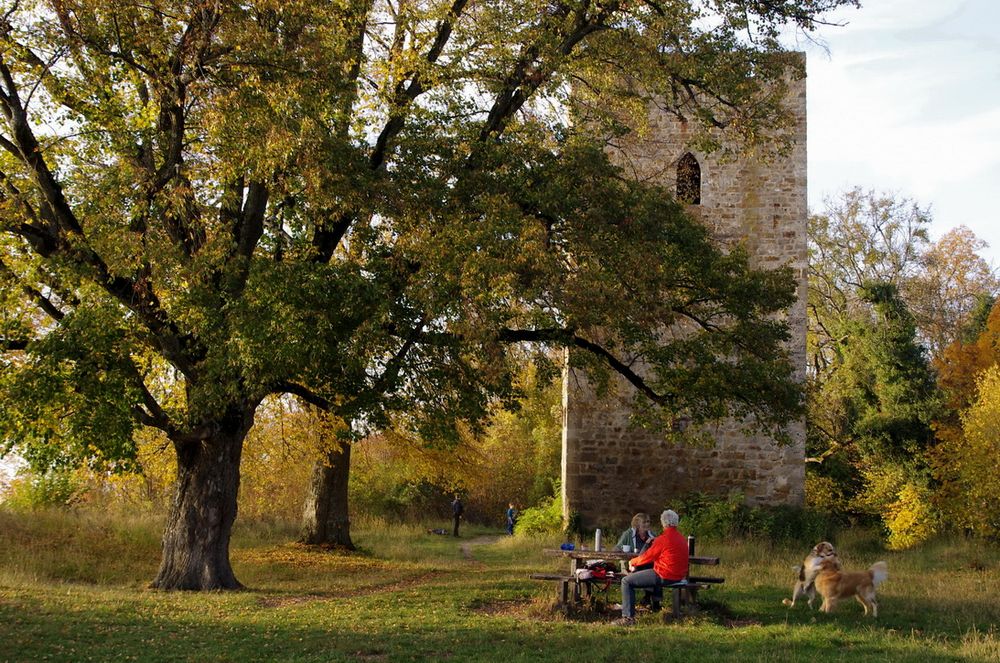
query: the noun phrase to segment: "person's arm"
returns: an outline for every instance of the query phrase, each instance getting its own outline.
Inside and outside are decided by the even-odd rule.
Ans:
[[[622,551],[624,545],[631,545],[631,529],[628,529],[623,532],[614,548],[615,551]]]
[[[629,560],[630,567],[638,566],[649,563],[657,558],[666,544],[666,537],[655,537],[648,548],[638,556]]]

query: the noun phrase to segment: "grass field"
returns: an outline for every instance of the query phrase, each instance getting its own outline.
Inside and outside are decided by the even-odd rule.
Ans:
[[[706,609],[697,617],[665,625],[657,615],[643,614],[632,628],[613,627],[611,613],[568,619],[551,609],[554,587],[527,579],[529,572],[562,569],[563,563],[539,552],[559,542],[500,537],[498,532],[472,528],[460,539],[427,534],[425,527],[365,523],[355,525],[355,539],[363,551],[352,555],[311,550],[291,543],[293,529],[243,524],[234,537],[232,556],[236,573],[249,590],[225,593],[162,592],[145,589],[158,563],[159,523],[154,519],[51,512],[27,514],[0,511],[0,661],[607,661],[984,661],[1000,661],[1000,549],[974,541],[938,542],[907,553],[886,553],[864,533],[842,536],[837,542],[850,567],[865,567],[880,558],[889,562],[890,578],[881,591],[879,620],[863,619],[859,604],[844,602],[832,616],[809,611],[805,605],[789,610],[779,602],[790,590],[792,567],[815,541],[788,548],[759,543],[703,544],[699,552],[720,555],[726,584],[706,593]]]

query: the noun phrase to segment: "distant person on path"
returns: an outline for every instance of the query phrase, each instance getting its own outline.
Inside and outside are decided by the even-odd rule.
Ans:
[[[664,529],[662,535],[657,536],[645,552],[630,560],[629,567],[632,572],[621,580],[622,598],[622,617],[615,623],[621,625],[631,625],[635,623],[634,617],[635,592],[636,588],[653,589],[660,589],[663,585],[683,580],[688,574],[689,557],[687,540],[677,529],[679,518],[677,513],[668,509],[663,512],[660,519]],[[653,568],[635,571],[636,567],[649,563],[653,563]]]
[[[509,506],[506,512],[506,530],[508,535],[513,535],[518,513],[513,503],[509,503]]]
[[[453,535],[457,538],[459,535],[459,527],[460,521],[464,512],[464,506],[458,494],[455,494],[452,504],[454,528],[453,529]]]

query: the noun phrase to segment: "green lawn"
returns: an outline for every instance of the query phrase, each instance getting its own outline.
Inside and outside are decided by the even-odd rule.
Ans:
[[[543,557],[539,551],[558,542],[489,536],[499,533],[469,528],[462,539],[426,534],[424,527],[358,525],[354,537],[364,551],[350,555],[313,551],[287,542],[292,530],[243,525],[234,538],[233,559],[238,577],[250,588],[244,592],[196,594],[145,590],[158,564],[158,526],[154,519],[111,520],[94,515],[0,513],[0,661],[412,661],[648,661],[789,661],[921,661],[1000,660],[1000,571],[1000,550],[975,542],[938,542],[913,552],[887,554],[862,535],[846,536],[837,541],[850,566],[865,567],[880,558],[889,562],[890,578],[880,594],[880,619],[865,620],[857,603],[843,603],[832,616],[811,612],[804,606],[789,611],[779,601],[790,592],[791,568],[814,542],[784,549],[760,543],[703,544],[699,552],[720,555],[726,584],[706,593],[707,609],[698,617],[669,625],[646,613],[632,629],[611,626],[612,614],[570,620],[551,610],[554,587],[526,579],[531,571],[561,569],[562,561]]]

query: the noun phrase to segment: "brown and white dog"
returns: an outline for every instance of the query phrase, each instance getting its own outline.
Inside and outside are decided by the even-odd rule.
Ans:
[[[839,568],[839,562],[834,547],[831,543],[824,541],[814,546],[801,565],[796,567],[798,576],[793,588],[793,595],[791,599],[783,599],[783,604],[793,608],[797,599],[807,597],[807,603],[811,609],[816,592],[814,584],[815,577],[819,572],[819,568],[814,562],[829,559],[834,560]]]
[[[866,616],[870,612],[873,617],[877,617],[876,588],[889,577],[886,562],[876,562],[867,571],[847,572],[841,570],[839,562],[828,558],[814,560],[814,565],[818,571],[815,580],[815,587],[824,600],[819,610],[830,613],[839,600],[853,596],[863,605]]]

